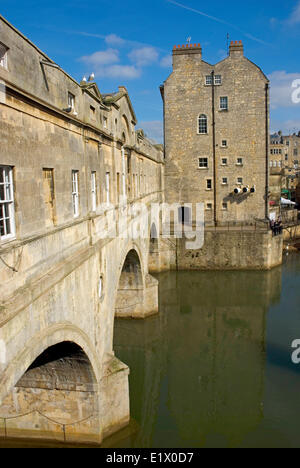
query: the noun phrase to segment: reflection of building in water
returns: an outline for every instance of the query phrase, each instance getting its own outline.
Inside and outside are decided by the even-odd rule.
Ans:
[[[193,274],[182,273],[177,276],[177,283],[162,297],[163,307],[168,316],[168,332],[172,356],[169,360],[168,374],[169,384],[169,411],[176,424],[180,441],[185,440],[192,446],[211,444],[237,446],[249,431],[253,430],[262,418],[265,364],[265,322],[268,305],[280,298],[281,282],[281,269],[266,273],[242,273],[232,272]],[[166,285],[163,278],[161,288]]]
[[[130,437],[130,443],[135,447],[148,447],[152,446],[153,434],[154,427],[157,420],[159,405],[160,387],[162,376],[162,371],[165,366],[166,351],[164,348],[164,326],[165,314],[149,318],[146,322],[122,319],[115,322],[114,343],[116,354],[119,357],[126,358],[132,366],[129,379],[130,391],[130,405],[131,417],[136,420],[139,430]],[[124,447],[128,446],[128,440],[124,439],[122,443]]]
[[[159,275],[160,287],[160,305],[161,315],[146,322],[138,322],[123,320],[117,322],[115,333],[115,347],[118,357],[130,364],[131,372],[130,383],[131,413],[141,426],[139,432],[129,440],[123,441],[124,446],[144,447],[223,446],[239,446],[247,434],[256,428],[263,416],[263,409],[265,364],[266,316],[269,306],[279,301],[281,292],[281,268],[269,272],[193,272],[167,273]]]

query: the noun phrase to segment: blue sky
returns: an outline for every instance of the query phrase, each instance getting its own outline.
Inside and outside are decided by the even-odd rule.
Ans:
[[[162,104],[159,87],[171,72],[171,52],[174,44],[183,44],[190,35],[193,43],[202,43],[204,60],[215,64],[226,56],[226,37],[228,32],[232,40],[243,40],[246,56],[259,65],[271,80],[271,130],[300,131],[300,103],[293,103],[291,98],[293,81],[300,78],[300,0],[257,0],[245,1],[235,0],[207,2],[196,0],[122,0],[95,0],[89,3],[78,0],[45,1],[41,0],[12,0],[2,3],[0,13],[29,38],[78,81],[85,75],[94,72],[101,92],[116,91],[119,85],[125,85],[129,92],[141,127],[145,129],[148,135],[158,141],[162,141]]]

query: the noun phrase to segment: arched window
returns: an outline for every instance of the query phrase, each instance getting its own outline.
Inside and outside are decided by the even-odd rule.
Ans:
[[[201,134],[206,134],[208,133],[207,116],[203,114],[199,116],[198,121],[198,133]]]

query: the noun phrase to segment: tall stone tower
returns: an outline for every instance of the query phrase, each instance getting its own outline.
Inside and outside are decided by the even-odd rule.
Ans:
[[[161,88],[164,104],[165,150],[166,166],[165,186],[166,190],[166,201],[170,203],[205,203],[205,222],[220,225],[227,223],[250,223],[256,220],[265,220],[268,216],[268,152],[269,118],[269,81],[260,68],[245,57],[242,41],[231,43],[228,57],[215,65],[209,64],[202,59],[202,49],[200,44],[181,46],[175,46],[173,50],[173,71]]]

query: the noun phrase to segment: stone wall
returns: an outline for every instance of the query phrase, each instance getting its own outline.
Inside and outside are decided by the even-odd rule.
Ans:
[[[170,248],[168,255],[171,260],[171,269],[186,270],[268,270],[282,264],[283,236],[273,237],[271,232],[250,231],[250,232],[236,230],[231,232],[221,231],[207,231],[205,234],[205,240],[203,248],[198,250],[190,250],[186,249],[186,239],[173,240],[169,244]]]

